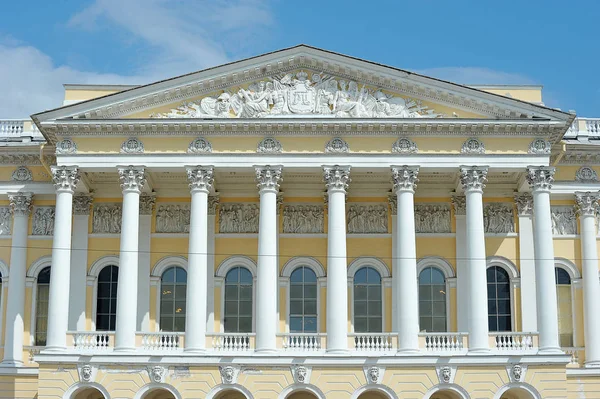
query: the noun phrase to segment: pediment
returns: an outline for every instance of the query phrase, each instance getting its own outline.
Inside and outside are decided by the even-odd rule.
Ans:
[[[355,119],[383,119],[404,120],[422,118],[454,121],[472,119],[515,121],[524,120],[547,120],[568,126],[573,116],[560,111],[394,68],[302,45],[116,93],[106,96],[40,113],[32,116],[41,128],[64,121],[96,121],[141,120],[180,119],[200,121],[210,119],[268,119],[297,118],[320,119],[334,118]]]

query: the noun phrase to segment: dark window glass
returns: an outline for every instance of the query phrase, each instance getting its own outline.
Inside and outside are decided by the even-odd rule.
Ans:
[[[176,332],[185,332],[186,303],[187,273],[182,267],[171,267],[164,271],[161,277],[161,290],[160,327],[161,331]]]
[[[252,332],[252,305],[253,307],[252,292],[253,278],[249,270],[243,267],[233,267],[227,274],[225,278],[224,313],[224,328],[225,332]]]
[[[382,296],[381,277],[377,270],[371,267],[363,267],[356,272],[354,276],[354,297],[353,301],[354,309],[354,332],[382,332]]]
[[[508,273],[503,268],[496,266],[492,266],[487,269],[488,312],[489,332],[511,331],[511,324],[510,279]]]
[[[36,305],[36,314],[35,337],[35,346],[45,346],[46,344],[47,331],[48,313],[49,289],[50,283],[50,275],[51,267],[45,267],[38,275],[37,282]]]
[[[557,293],[558,324],[559,330],[559,338],[561,347],[574,347],[573,336],[574,329],[573,324],[572,293],[571,288],[571,278],[567,271],[561,268],[557,267],[555,269],[555,278]]]
[[[440,270],[434,267],[426,267],[419,275],[419,304],[420,330],[427,332],[446,332],[446,293],[445,276]]]
[[[96,330],[101,331],[114,331],[116,322],[116,306],[117,296],[118,274],[118,267],[114,265],[103,267],[98,277],[97,299],[96,322]]]
[[[291,273],[290,280],[290,332],[297,333],[312,333],[317,332],[317,280],[316,275],[312,269],[304,266],[300,266]]]

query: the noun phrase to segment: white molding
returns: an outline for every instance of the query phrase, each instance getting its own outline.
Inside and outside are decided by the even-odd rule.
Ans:
[[[163,273],[169,268],[174,266],[183,268],[187,273],[188,269],[188,263],[187,259],[183,256],[167,256],[162,258],[156,263],[152,269],[151,273],[151,277],[156,277],[161,278]]]
[[[94,277],[96,281],[100,273],[106,266],[115,266],[119,267],[119,259],[118,255],[105,255],[93,262],[89,270],[88,276]]]
[[[237,239],[246,238],[253,238],[257,239],[258,237],[258,233],[216,233],[215,236],[216,239],[223,238],[233,238]]]
[[[38,274],[47,266],[51,266],[52,260],[51,255],[44,255],[32,263],[28,269],[26,276],[34,278],[37,281]]]
[[[455,394],[459,396],[460,399],[471,399],[468,393],[465,389],[458,385],[453,383],[449,384],[441,383],[434,386],[427,391],[423,399],[430,399],[434,394],[438,393],[442,393],[445,391],[450,391]]]
[[[284,266],[281,273],[281,277],[285,277],[289,280],[293,271],[300,266],[306,266],[313,270],[318,278],[326,276],[325,270],[321,263],[312,257],[294,257],[287,261]]]
[[[147,393],[157,390],[165,390],[172,394],[176,399],[183,399],[182,395],[178,392],[176,388],[169,384],[163,383],[149,383],[140,388],[135,395],[133,399],[141,399],[146,397]]]
[[[368,239],[373,238],[391,238],[393,234],[389,233],[349,233],[346,235],[347,239],[352,238]]]
[[[378,384],[368,384],[357,388],[353,394],[352,393],[351,399],[357,399],[363,394],[367,392],[376,392],[384,395],[389,399],[398,399],[398,397],[394,391],[390,388],[384,385]]]
[[[417,278],[423,270],[427,267],[433,267],[437,268],[443,272],[446,281],[450,278],[455,278],[456,276],[454,269],[450,264],[450,263],[443,258],[438,256],[425,256],[427,257],[420,258],[417,262]]]
[[[513,262],[506,258],[501,256],[489,256],[486,260],[486,269],[493,266],[499,266],[508,272],[510,280],[519,278],[518,268],[515,266]]]
[[[2,278],[2,282],[8,281],[9,275],[9,269],[6,263],[3,259],[0,259],[0,273]]]
[[[107,390],[101,384],[93,382],[77,382],[69,387],[62,397],[64,399],[71,399],[77,397],[77,394],[87,389],[92,389],[96,390],[102,394],[105,399],[110,399],[110,396]]]
[[[577,308],[577,304],[575,300],[576,289],[582,289],[582,278],[578,268],[574,263],[566,259],[567,258],[556,257],[554,262],[555,268],[560,268],[566,271],[569,275],[571,283],[570,293],[572,320],[572,324],[573,346],[577,347],[579,344],[578,339]]]
[[[572,282],[577,279],[582,279],[581,274],[579,270],[575,264],[571,261],[565,258],[560,257],[556,257],[554,263],[555,263],[555,267],[559,267],[563,269],[568,273],[570,277]]]
[[[251,273],[254,279],[257,275],[257,266],[255,262],[249,257],[245,256],[235,255],[227,258],[221,262],[217,269],[215,273],[215,277],[220,277],[224,279],[228,271],[234,267],[241,266],[247,268]]]
[[[235,391],[240,393],[246,397],[246,399],[253,399],[251,392],[246,388],[241,385],[237,384],[219,384],[211,389],[207,394],[205,399],[215,399],[220,397],[222,392],[231,391]]]
[[[500,388],[496,393],[492,399],[501,399],[505,393],[511,389],[520,389],[525,391],[530,394],[532,399],[542,399],[541,395],[534,387],[529,384],[522,382],[515,382],[504,385]]]
[[[187,238],[189,237],[189,233],[151,233],[151,238]]]
[[[382,279],[384,278],[391,277],[390,270],[384,261],[376,257],[369,257],[365,256],[356,258],[348,265],[347,277],[353,280],[356,272],[360,269],[368,266],[373,268],[378,271]]]
[[[326,399],[325,395],[319,388],[314,385],[310,384],[298,384],[294,383],[294,384],[288,386],[279,394],[278,399],[286,399],[293,394],[299,392],[308,392],[315,396],[318,399]]]

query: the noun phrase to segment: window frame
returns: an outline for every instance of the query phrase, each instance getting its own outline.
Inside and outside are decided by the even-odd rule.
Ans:
[[[487,278],[487,273],[490,268],[498,268],[502,270],[506,273],[508,280],[507,284],[509,289],[509,298],[510,320],[510,330],[506,331],[492,331],[489,327],[489,319],[490,315],[489,310],[487,311],[488,319],[488,332],[493,333],[514,332],[515,328],[515,320],[514,297],[514,286],[510,271],[501,265],[495,263],[493,264],[488,264],[486,268],[486,310],[490,299],[487,292],[488,281]],[[496,296],[495,300],[498,301],[498,297]],[[496,313],[496,317],[498,317],[498,313]],[[497,285],[497,281],[495,284]]]
[[[157,293],[157,297],[158,307],[156,321],[157,331],[160,332],[185,333],[185,325],[187,318],[187,299],[188,277],[188,273],[187,269],[179,265],[173,265],[167,267],[163,269],[159,280]],[[184,321],[184,327],[183,331],[164,330],[161,324],[163,314],[162,313],[162,300],[163,278],[164,273],[173,268],[174,269],[181,269],[185,272],[186,278],[185,282],[186,292],[185,304],[186,312],[183,317]],[[184,285],[181,283],[174,282],[174,286],[180,285]]]
[[[91,326],[90,331],[97,331],[96,327],[97,307],[98,285],[98,278],[101,271],[107,266],[115,266],[120,267],[119,256],[109,255],[100,258],[93,262],[90,268],[87,279],[87,285],[93,287],[91,309]],[[86,313],[88,308],[86,304]]]
[[[26,275],[26,287],[30,287],[32,290],[30,322],[29,346],[35,346],[36,317],[37,309],[37,279],[40,272],[47,267],[51,266],[51,255],[46,255],[36,260],[28,269]]]
[[[387,317],[386,313],[387,311],[385,299],[385,290],[392,287],[392,283],[391,279],[390,270],[384,262],[378,258],[374,257],[359,257],[349,264],[347,275],[347,282],[349,305],[350,307],[349,314],[351,322],[350,333],[356,333],[354,325],[354,277],[357,271],[365,267],[370,267],[374,269],[379,273],[381,280],[381,292],[382,314],[382,325],[381,332],[386,334],[386,327]]]
[[[48,287],[48,296],[50,293],[51,267],[51,264],[46,264],[40,268],[36,271],[35,282],[34,280],[35,294],[32,302],[33,306],[32,319],[33,321],[31,331],[31,345],[34,346],[45,347],[46,345],[38,345],[36,341],[38,322],[38,311],[39,289],[39,276],[44,270],[48,269],[50,270],[50,274],[47,285]],[[47,345],[47,324],[46,326],[46,343]],[[47,313],[46,318],[48,321],[49,316]],[[49,306],[49,297],[47,306]]]
[[[303,291],[302,301],[303,307],[302,314],[294,314],[294,317],[301,317],[303,330],[305,326],[305,319],[308,317],[315,317],[316,324],[315,325],[315,332],[307,332],[305,331],[293,332],[293,334],[319,334],[319,311],[318,307],[319,305],[318,299],[319,295],[319,278],[312,268],[310,266],[302,265],[298,265],[290,275],[289,286],[287,297],[287,327],[289,332],[292,333],[290,330],[290,321],[292,317],[291,308],[292,297],[291,299],[292,285],[291,276],[301,269],[303,274],[305,269],[311,271],[315,277],[314,287],[315,285],[315,294],[314,298],[315,304],[315,313],[306,313],[304,309],[304,305],[307,299]],[[301,283],[300,283],[303,289],[308,285],[312,285],[314,283],[308,283],[304,281],[304,275]],[[312,300],[312,298],[308,298],[308,300]]]
[[[573,329],[573,347],[578,347],[580,344],[578,338],[578,326],[576,301],[574,299],[576,295],[576,290],[582,288],[581,283],[581,275],[579,271],[575,265],[570,261],[564,258],[555,258],[554,264],[555,268],[561,268],[567,272],[571,280],[571,305]],[[581,315],[583,315],[583,309],[581,309]]]
[[[515,293],[516,288],[520,285],[520,278],[517,267],[508,259],[500,256],[491,256],[487,258],[486,267],[486,307],[487,305],[487,269],[494,266],[497,266],[505,270],[508,274],[509,279],[510,295],[511,323],[511,328],[510,332],[515,332],[517,324],[516,318],[517,310],[516,308]]]
[[[451,301],[450,295],[451,289],[457,287],[457,281],[454,269],[444,258],[435,256],[428,256],[417,260],[417,285],[420,284],[418,280],[421,272],[428,267],[434,267],[440,270],[444,274],[447,295],[446,298],[446,330],[449,330],[452,324]],[[396,305],[394,302],[392,317],[394,320],[397,310]],[[456,295],[456,301],[458,301],[458,296]],[[419,331],[421,331],[421,327],[419,324]],[[456,315],[457,321],[458,323],[458,315]]]
[[[92,304],[93,315],[93,319],[92,324],[94,328],[94,331],[98,331],[97,328],[97,323],[98,311],[97,313],[98,305],[98,293],[99,277],[102,272],[108,267],[116,267],[118,272],[119,266],[115,264],[105,264],[99,271],[96,277],[94,302]],[[117,293],[115,293],[115,298],[116,302],[115,309],[115,328],[116,330],[116,318],[118,305],[118,273],[117,275]],[[103,331],[110,332],[114,332],[115,330],[100,330]]]
[[[215,274],[215,288],[220,289],[220,302],[219,307],[220,311],[219,318],[219,333],[225,333],[224,328],[225,304],[225,277],[230,270],[236,267],[244,267],[248,269],[252,276],[252,327],[251,334],[255,333],[256,329],[256,283],[257,267],[255,263],[251,258],[244,256],[233,256],[224,260],[219,266]]]
[[[418,270],[417,278],[418,284],[418,288],[419,328],[419,332],[424,332],[423,327],[420,320],[421,316],[420,309],[421,311],[421,300],[420,291],[422,286],[430,287],[434,284],[429,283],[427,284],[421,284],[421,279],[420,277],[423,272],[428,269],[432,269],[438,271],[443,276],[444,280],[443,284],[445,292],[444,299],[444,311],[445,331],[425,331],[428,333],[443,333],[448,332],[448,307],[449,309],[448,303],[449,295],[448,284],[446,275],[443,270],[438,267],[434,265],[428,265]],[[430,317],[435,318],[433,317],[441,318],[438,316],[434,316],[433,307]],[[433,303],[437,302],[430,298],[429,302]]]
[[[155,325],[154,332],[161,332],[160,320],[161,318],[161,296],[160,294],[162,290],[162,274],[171,267],[180,267],[184,269],[189,276],[187,259],[182,256],[168,256],[159,260],[152,269],[150,276],[150,290],[156,287],[156,300],[154,304],[155,308]],[[187,309],[187,294],[186,296],[186,311]],[[186,285],[189,283],[186,279]],[[207,332],[212,330],[207,329]]]

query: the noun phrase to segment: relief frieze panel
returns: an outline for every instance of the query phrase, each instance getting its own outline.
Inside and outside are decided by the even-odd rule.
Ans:
[[[189,232],[190,218],[190,204],[161,204],[157,206],[155,228],[157,233],[185,233]]]
[[[417,100],[388,94],[378,88],[368,87],[353,80],[348,81],[325,73],[300,71],[275,76],[251,83],[247,88],[239,87],[194,101],[185,102],[180,106],[165,113],[155,113],[150,116],[154,118],[253,118],[299,116],[319,116],[349,118],[431,118],[440,116]]]
[[[370,205],[364,204],[352,204],[348,206],[347,217],[347,232],[350,234],[357,234],[388,233],[388,206],[385,204]]]
[[[434,204],[415,204],[415,229],[417,233],[451,233],[450,204],[432,203]]]
[[[515,227],[513,207],[511,204],[501,203],[488,203],[484,205],[484,231],[487,233],[503,234],[504,233],[515,233]]]
[[[103,234],[117,234],[121,232],[122,206],[120,203],[103,203],[99,204],[93,204],[92,233]]]
[[[324,207],[321,205],[285,205],[283,212],[283,233],[308,234],[316,234],[324,232]]]
[[[573,235],[577,234],[577,221],[575,209],[573,206],[551,206],[552,226],[554,236],[555,235]]]
[[[32,220],[32,235],[49,236],[53,235],[55,216],[55,206],[41,206],[34,209]]]
[[[12,215],[9,207],[0,207],[0,235],[10,235],[11,233],[12,221]]]
[[[258,233],[259,217],[259,208],[257,204],[239,203],[221,203],[219,207],[219,233]]]

